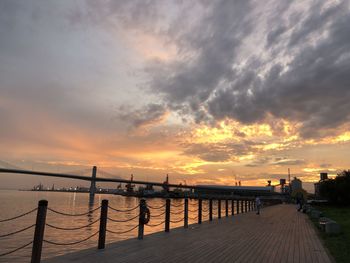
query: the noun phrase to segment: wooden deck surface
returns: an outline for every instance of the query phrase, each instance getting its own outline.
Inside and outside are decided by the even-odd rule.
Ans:
[[[209,222],[205,222],[201,225],[192,225],[187,229],[179,228],[171,230],[170,233],[158,233],[146,236],[142,241],[134,239],[118,242],[108,245],[105,250],[90,249],[50,259],[43,262],[50,263],[67,262],[82,263],[99,262],[103,263],[132,262],[207,262],[264,262],[268,263],[295,262],[319,263],[333,262],[326,252],[313,226],[305,214],[296,211],[295,206],[291,205],[278,205],[263,209],[259,216],[252,212]]]

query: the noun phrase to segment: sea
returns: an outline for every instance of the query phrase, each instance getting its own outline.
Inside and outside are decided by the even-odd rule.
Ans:
[[[53,257],[89,248],[96,248],[98,243],[98,233],[89,239],[87,239],[99,230],[100,205],[103,199],[109,200],[108,218],[107,229],[111,231],[106,233],[106,244],[137,237],[138,229],[138,209],[132,209],[138,207],[140,198],[106,194],[96,194],[92,203],[89,199],[89,194],[84,193],[5,190],[0,191],[0,262],[30,262],[32,249],[32,244],[13,253],[3,256],[2,255],[33,241],[34,227],[19,233],[3,237],[3,236],[34,225],[36,221],[36,211],[24,216],[10,221],[2,222],[2,220],[14,217],[35,209],[38,205],[39,200],[48,200],[48,207],[44,237],[44,241],[42,252],[42,259]],[[151,215],[150,226],[145,226],[145,238],[150,234],[164,230],[164,223],[165,199],[159,198],[150,198],[145,200],[150,207]],[[171,221],[170,228],[183,227],[183,220],[184,199],[171,199]],[[197,224],[198,206],[198,201],[194,199],[189,199],[189,224]],[[208,202],[204,200],[202,205],[203,209],[203,221],[208,220]],[[110,208],[118,210],[128,210],[125,212],[119,212]],[[66,228],[73,229],[83,227],[75,230],[65,230]],[[80,216],[69,216],[69,215],[85,214]],[[224,202],[221,206],[224,211]],[[212,205],[217,208],[217,203]],[[214,213],[213,218],[218,217]]]

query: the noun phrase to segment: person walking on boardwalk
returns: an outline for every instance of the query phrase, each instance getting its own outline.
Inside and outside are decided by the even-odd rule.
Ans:
[[[256,211],[257,216],[258,215],[260,214],[261,202],[260,198],[257,196],[256,195],[255,201],[257,213]]]
[[[302,192],[298,192],[296,195],[296,198],[297,210],[300,211],[302,210],[304,202],[304,197]]]

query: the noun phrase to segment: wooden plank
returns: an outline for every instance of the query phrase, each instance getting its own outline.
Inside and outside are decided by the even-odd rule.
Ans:
[[[98,262],[112,262],[116,263],[127,262],[245,262],[253,263],[269,262],[314,262],[327,263],[332,262],[325,250],[314,229],[305,214],[296,211],[294,205],[278,205],[262,209],[260,216],[253,213],[245,213],[220,219],[216,219],[211,222],[205,221],[201,225],[193,224],[187,229],[181,228],[171,229],[169,233],[157,233],[145,236],[143,241],[134,239],[113,243],[107,246],[105,250],[90,249],[46,260],[44,262],[49,263],[68,262],[83,263]]]

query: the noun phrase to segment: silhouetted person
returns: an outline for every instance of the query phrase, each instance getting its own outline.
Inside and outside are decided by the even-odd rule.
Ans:
[[[257,196],[256,196],[255,200],[257,213],[255,214],[259,215],[260,214],[261,202],[260,198]]]
[[[304,203],[304,199],[303,194],[299,192],[298,194],[297,192],[296,198],[297,210],[300,211],[301,211]]]

